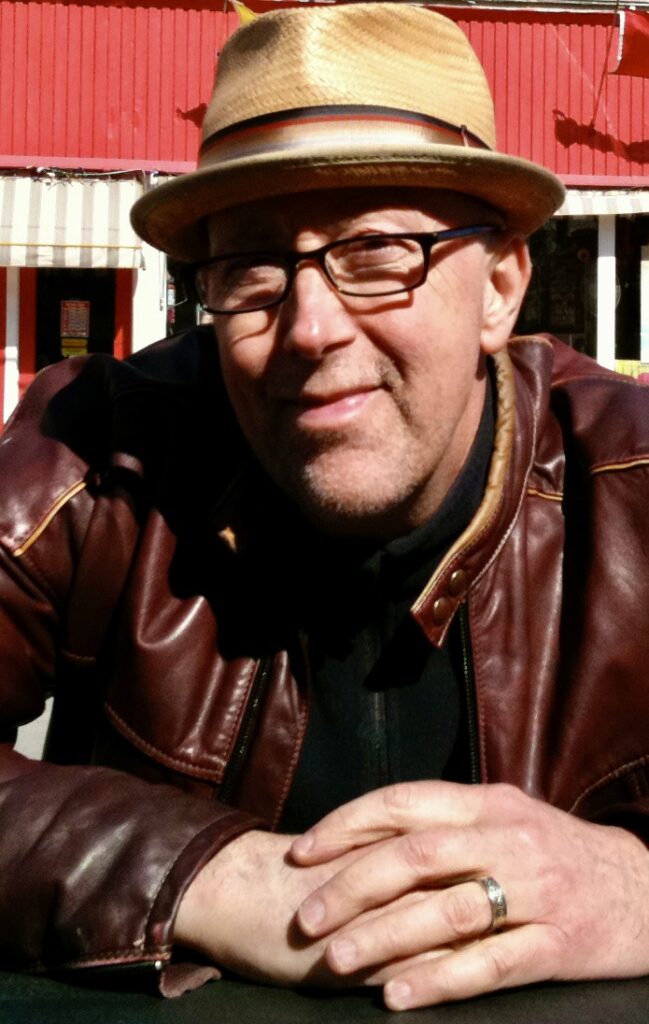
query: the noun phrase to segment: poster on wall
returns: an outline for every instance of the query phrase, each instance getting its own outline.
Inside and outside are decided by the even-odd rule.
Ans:
[[[84,300],[69,299],[60,301],[60,325],[61,353],[63,357],[88,354],[88,344],[90,317],[90,301]]]

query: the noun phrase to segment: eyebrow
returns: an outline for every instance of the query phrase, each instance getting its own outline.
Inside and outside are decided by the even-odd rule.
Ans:
[[[219,255],[223,253],[253,251],[262,251],[268,249],[271,245],[270,237],[257,234],[244,236],[237,235],[225,236],[220,236],[213,240],[210,247],[213,255]]]
[[[272,228],[262,231],[253,229],[244,233],[220,236],[215,239],[215,250],[212,254],[217,256],[223,253],[251,252],[258,251],[262,252],[291,251],[295,249],[294,241],[283,243],[279,225],[277,229]],[[376,234],[406,234],[421,230],[420,228],[408,228],[388,223],[369,223],[368,216],[381,217],[381,211],[366,211],[355,224],[356,217],[345,218],[334,225],[323,226],[322,231],[332,241],[344,238]],[[442,227],[428,230],[442,230]]]

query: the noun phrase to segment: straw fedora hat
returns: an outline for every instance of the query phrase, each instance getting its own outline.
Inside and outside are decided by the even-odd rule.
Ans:
[[[401,3],[368,2],[327,6],[315,5],[273,11],[243,26],[230,38],[221,54],[215,88],[205,117],[197,170],[149,190],[133,207],[132,224],[143,239],[180,260],[196,260],[208,254],[205,218],[211,213],[255,199],[331,187],[391,185],[451,189],[480,198],[503,212],[510,227],[527,234],[542,225],[561,203],[565,191],[557,177],[537,164],[497,152],[493,103],[483,69],[463,32],[454,22],[428,9]]]

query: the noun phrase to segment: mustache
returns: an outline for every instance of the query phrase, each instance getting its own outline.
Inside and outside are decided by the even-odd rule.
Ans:
[[[340,365],[317,366],[313,368],[298,366],[284,366],[269,374],[266,383],[266,392],[270,398],[287,401],[306,398],[334,395],[380,388],[391,389],[395,382],[396,372],[390,364],[376,363],[371,365],[351,366],[340,363]]]

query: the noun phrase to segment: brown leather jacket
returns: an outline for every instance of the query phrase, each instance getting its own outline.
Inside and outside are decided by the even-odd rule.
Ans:
[[[213,338],[209,328],[159,344],[124,363],[100,356],[68,361],[40,374],[0,441],[0,718],[5,744],[0,761],[0,955],[3,964],[40,969],[138,964],[162,972],[171,957],[170,931],[178,901],[195,872],[225,843],[257,823],[276,824],[291,781],[308,714],[308,667],[295,638],[282,631],[282,514],[245,448],[222,393]],[[411,611],[432,644],[441,644],[452,620],[461,621],[474,734],[475,771],[483,782],[508,781],[560,807],[601,822],[618,822],[649,837],[649,389],[615,376],[547,337],[515,339],[496,362],[499,395],[494,453],[485,498],[474,520],[444,559]],[[47,763],[26,760],[11,749],[16,727],[40,713],[46,694],[57,693]]]

